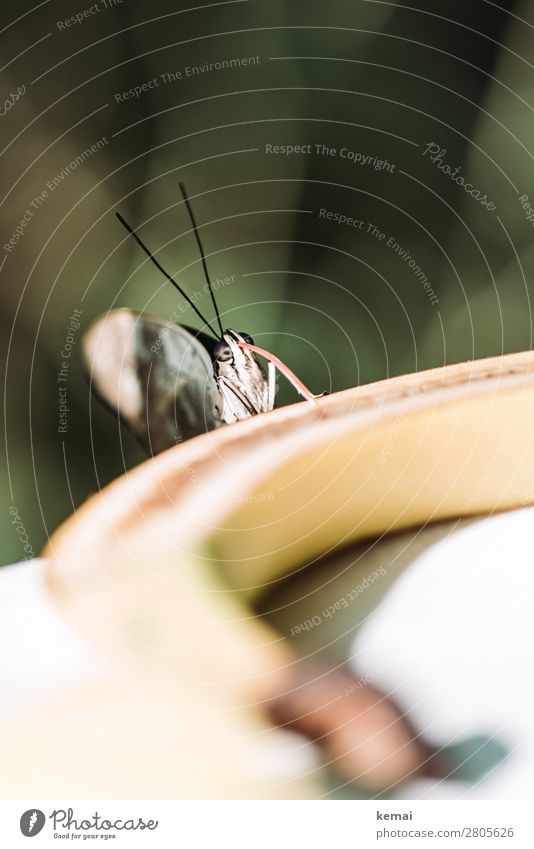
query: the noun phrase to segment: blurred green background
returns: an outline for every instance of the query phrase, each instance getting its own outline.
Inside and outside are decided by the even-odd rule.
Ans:
[[[193,200],[213,278],[236,277],[217,291],[224,325],[246,331],[288,363],[314,391],[335,390],[449,362],[532,347],[530,295],[534,256],[528,202],[534,203],[534,11],[528,2],[509,2],[505,9],[485,0],[461,4],[412,0],[409,5],[378,0],[252,0],[205,4],[100,0],[96,3],[46,2],[35,7],[6,0],[1,11],[2,66],[0,311],[4,402],[0,564],[25,557],[23,528],[36,555],[58,524],[92,493],[144,457],[133,439],[90,399],[79,357],[80,332],[100,313],[120,305],[171,317],[179,305],[175,292],[144,259],[113,217],[119,209],[193,294],[203,286],[201,268],[177,186],[183,179]],[[73,310],[79,310],[81,326],[69,341],[66,430],[60,432],[58,377]],[[280,381],[279,404],[296,401],[293,391]],[[269,146],[302,146],[299,153],[268,152]],[[334,214],[356,219],[356,226],[336,222]],[[24,216],[23,236],[8,244]],[[206,295],[198,305],[211,318]]]

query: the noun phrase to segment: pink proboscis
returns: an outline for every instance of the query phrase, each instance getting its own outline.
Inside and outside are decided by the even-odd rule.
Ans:
[[[295,388],[299,394],[307,400],[314,401],[319,398],[325,393],[314,395],[291,370],[291,369],[282,362],[279,358],[267,351],[253,344],[242,342],[238,342],[239,346],[244,349],[249,350],[263,357],[272,363],[286,378]]]

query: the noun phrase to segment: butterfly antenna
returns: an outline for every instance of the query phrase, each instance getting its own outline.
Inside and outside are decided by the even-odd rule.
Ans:
[[[203,268],[208,286],[209,291],[217,319],[220,330],[220,336],[223,336],[223,329],[219,312],[207,267],[204,251],[198,231],[197,225],[184,184],[180,182],[179,184],[182,195],[190,218],[200,254]]]
[[[159,262],[143,242],[131,226],[125,220],[120,213],[116,213],[116,217],[135,240],[158,269],[172,284],[193,309],[201,320],[210,330],[217,339],[218,335],[195,305],[188,295],[167,271],[163,268]]]

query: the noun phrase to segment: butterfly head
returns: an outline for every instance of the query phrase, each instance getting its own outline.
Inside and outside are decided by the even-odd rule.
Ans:
[[[252,339],[248,333],[226,330],[219,341],[214,346],[213,351],[214,373],[220,390],[226,401],[223,420],[230,421],[264,411],[268,408],[268,394],[265,374],[252,351],[242,346],[254,344]]]
[[[214,345],[213,354],[214,366],[216,375],[224,375],[228,377],[233,373],[245,386],[251,379],[257,381],[264,379],[264,374],[255,356],[253,351],[245,349],[243,345],[253,344],[252,338],[248,333],[226,330],[220,340]]]
[[[230,330],[226,330],[221,338],[215,345],[213,351],[214,361],[218,363],[246,363],[246,357],[254,359],[252,352],[248,352],[240,346],[240,343],[253,344],[252,337],[247,333]]]

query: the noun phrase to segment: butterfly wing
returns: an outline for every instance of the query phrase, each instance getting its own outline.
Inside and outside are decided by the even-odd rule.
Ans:
[[[93,392],[131,429],[148,452],[155,454],[180,442],[220,426],[221,400],[213,374],[213,366],[207,347],[210,343],[210,337],[159,318],[125,309],[112,311],[98,319],[85,334],[81,345]]]

